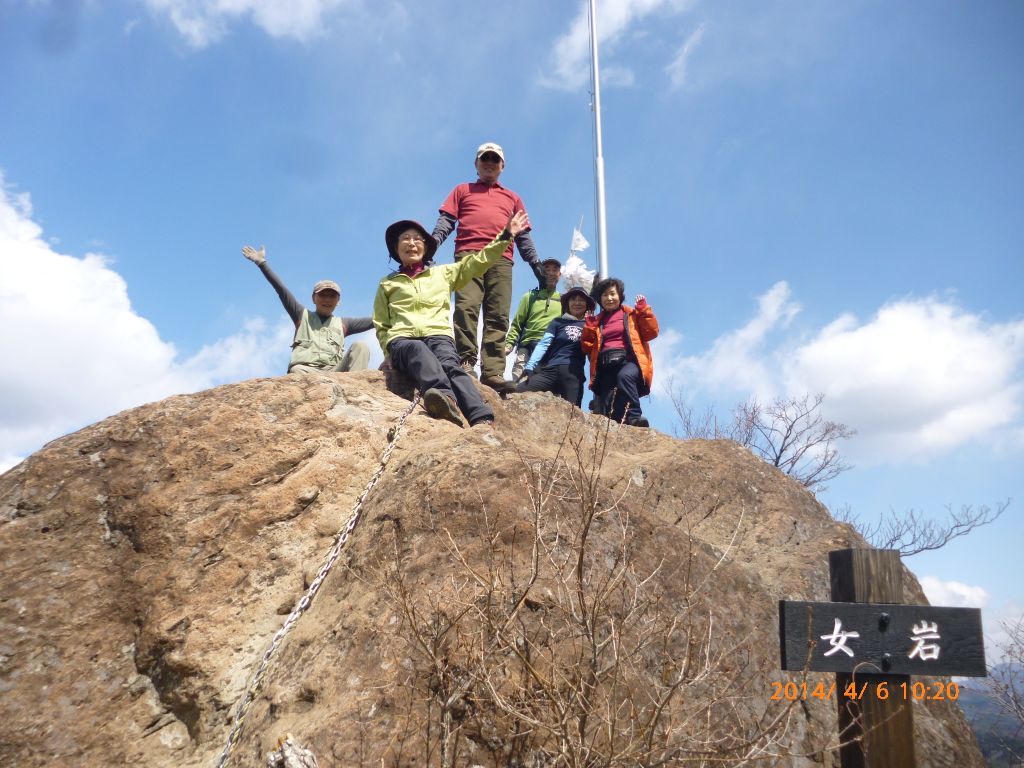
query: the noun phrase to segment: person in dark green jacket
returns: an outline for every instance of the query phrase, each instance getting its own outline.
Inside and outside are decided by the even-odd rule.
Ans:
[[[446,419],[462,426],[462,413],[472,426],[493,424],[493,411],[484,401],[471,376],[462,366],[456,350],[451,321],[451,293],[483,273],[502,257],[511,240],[530,226],[525,212],[519,211],[510,217],[506,226],[490,244],[453,264],[432,265],[437,243],[420,223],[412,220],[399,220],[386,228],[385,239],[389,256],[400,264],[400,268],[380,280],[374,303],[373,319],[380,345],[389,357],[391,366],[410,378],[423,395],[424,406],[432,417]]]
[[[347,351],[343,347],[347,336],[369,330],[374,326],[370,317],[338,317],[333,314],[340,301],[340,287],[334,280],[321,280],[314,286],[312,296],[315,311],[310,311],[299,302],[267,264],[265,248],[261,246],[258,250],[247,245],[242,248],[243,255],[258,266],[266,279],[274,289],[295,327],[288,373],[348,372],[366,370],[370,354],[369,346],[362,342],[353,342]]]
[[[520,382],[524,368],[537,343],[542,337],[550,322],[562,314],[560,295],[557,290],[557,284],[561,274],[561,262],[553,257],[543,261],[546,283],[545,287],[532,289],[523,295],[507,334],[505,352],[506,356],[516,350],[516,358],[511,372],[513,382]]]

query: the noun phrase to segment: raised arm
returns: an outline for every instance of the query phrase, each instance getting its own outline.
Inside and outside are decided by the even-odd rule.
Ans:
[[[243,256],[258,266],[266,279],[275,290],[284,308],[296,327],[300,324],[304,308],[267,264],[265,253],[265,249],[262,245],[258,250],[247,245],[242,248]]]
[[[374,328],[374,321],[372,317],[342,317],[343,329],[345,336],[357,334],[370,330]]]
[[[510,240],[529,228],[529,223],[527,215],[524,211],[517,211],[510,217],[505,227],[490,244],[483,249],[464,258],[455,264],[446,265],[449,284],[452,290],[457,290],[474,278],[486,272],[489,267],[501,258]]]
[[[515,243],[523,260],[530,266],[538,282],[538,287],[543,290],[547,287],[547,280],[542,263],[540,259],[529,230],[527,230],[515,237]]]
[[[647,302],[643,295],[637,295],[634,309],[633,318],[636,329],[642,341],[649,341],[655,338],[659,335],[659,325],[653,310]]]
[[[442,211],[439,216],[432,232],[432,236],[439,246],[443,243],[455,228],[457,224],[457,219],[450,214]]]

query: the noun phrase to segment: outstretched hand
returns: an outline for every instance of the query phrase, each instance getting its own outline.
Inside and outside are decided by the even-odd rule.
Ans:
[[[646,299],[644,295],[637,295],[635,301],[635,306],[639,307],[640,306],[646,303]]]
[[[525,211],[521,210],[512,214],[509,219],[506,228],[511,234],[513,238],[530,228],[528,217]]]
[[[258,265],[262,265],[266,261],[265,248],[263,245],[257,250],[247,245],[242,248],[242,255],[247,259]]]
[[[588,310],[585,314],[584,318],[586,326],[591,327],[596,327],[598,324],[598,320],[593,311]]]

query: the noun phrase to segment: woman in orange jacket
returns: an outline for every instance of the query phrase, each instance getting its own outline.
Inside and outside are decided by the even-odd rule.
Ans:
[[[635,307],[624,305],[624,283],[616,278],[607,278],[596,282],[591,294],[601,306],[602,311],[597,317],[588,312],[580,344],[590,360],[591,379],[589,386],[594,392],[598,412],[631,426],[648,427],[649,423],[642,413],[639,398],[650,393],[653,376],[653,364],[649,342],[659,334],[658,321],[643,295],[637,295]]]

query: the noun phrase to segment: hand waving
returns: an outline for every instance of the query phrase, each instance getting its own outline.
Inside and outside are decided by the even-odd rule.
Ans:
[[[530,228],[528,217],[525,211],[517,211],[511,215],[505,228],[512,234],[513,238]]]
[[[247,259],[258,265],[264,264],[266,260],[265,252],[265,248],[263,245],[257,250],[247,245],[242,248],[242,255]]]

